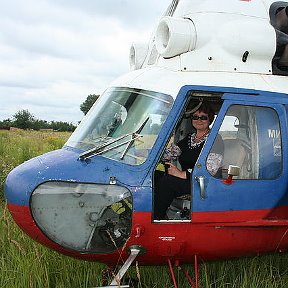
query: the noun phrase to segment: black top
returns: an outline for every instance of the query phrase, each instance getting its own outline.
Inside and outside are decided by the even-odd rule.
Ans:
[[[208,135],[202,139],[202,141],[198,143],[195,143],[194,141],[196,133],[192,133],[194,134],[189,134],[183,139],[176,144],[178,145],[181,150],[181,154],[178,159],[182,169],[183,170],[187,171],[189,169],[193,169],[195,165],[203,147]],[[210,153],[216,153],[222,155],[223,155],[224,150],[224,146],[223,141],[220,135],[218,134],[211,150]]]
[[[182,170],[184,170],[193,169],[195,165],[201,151],[204,145],[206,138],[206,136],[200,143],[196,143],[199,145],[192,144],[193,142],[193,136],[195,133],[192,134],[188,134],[185,138],[178,142],[177,147],[178,145],[181,150],[181,155],[180,155],[178,160],[181,166]]]

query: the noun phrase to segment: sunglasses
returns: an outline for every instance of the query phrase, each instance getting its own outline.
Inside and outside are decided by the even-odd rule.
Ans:
[[[203,116],[205,115],[199,116],[193,115],[192,118],[192,120],[200,120],[198,119],[205,121],[203,120],[208,120],[208,116]]]

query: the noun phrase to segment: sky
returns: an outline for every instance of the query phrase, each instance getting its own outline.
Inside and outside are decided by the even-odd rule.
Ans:
[[[26,109],[38,119],[50,121],[59,121],[76,123],[83,118],[84,114],[80,111],[80,106],[85,100],[89,94],[101,94],[114,79],[130,70],[129,63],[129,50],[133,41],[148,41],[162,14],[163,15],[171,0],[61,0],[10,0],[0,2],[0,121],[8,118],[13,119],[13,115],[19,110]]]

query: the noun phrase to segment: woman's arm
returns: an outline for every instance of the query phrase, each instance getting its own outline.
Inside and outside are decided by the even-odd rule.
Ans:
[[[168,174],[179,178],[186,179],[187,179],[186,175],[186,171],[182,171],[177,168],[176,166],[169,162],[166,162],[164,163],[170,166],[168,169]]]
[[[208,171],[209,171],[212,176],[216,175],[216,174],[219,170],[222,165],[223,157],[223,155],[216,153],[209,153],[208,157],[207,158],[206,166]]]

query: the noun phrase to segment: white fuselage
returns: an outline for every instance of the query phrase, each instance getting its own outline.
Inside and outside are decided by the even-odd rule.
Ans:
[[[224,0],[220,1],[210,0],[182,0],[171,2],[175,11],[168,9],[166,13],[161,19],[146,48],[134,45],[133,58],[135,62],[131,64],[131,69],[136,70],[121,77],[112,83],[112,86],[123,86],[144,89],[166,93],[176,97],[181,87],[185,85],[217,86],[243,88],[287,93],[288,81],[287,76],[272,75],[272,61],[276,48],[276,36],[275,29],[270,23],[269,8],[274,1],[248,0]]]

